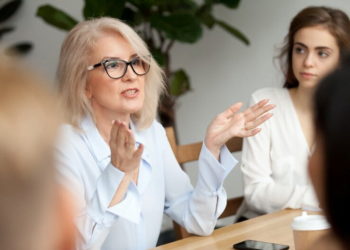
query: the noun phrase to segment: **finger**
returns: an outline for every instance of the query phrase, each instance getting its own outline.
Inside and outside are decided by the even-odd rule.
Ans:
[[[119,125],[119,127],[117,137],[116,139],[118,148],[121,150],[125,148],[126,136],[126,125],[122,121]]]
[[[245,116],[246,122],[254,121],[256,119],[265,113],[271,110],[277,106],[274,104],[271,104],[261,107],[253,112],[250,113]]]
[[[109,142],[110,146],[115,145],[118,131],[119,127],[119,121],[117,120],[115,121],[113,121],[112,127],[110,135],[110,140]]]
[[[242,133],[239,137],[250,137],[255,135],[261,131],[263,129],[259,128],[257,128],[255,129],[246,131]]]
[[[135,146],[135,138],[134,138],[132,130],[128,129],[127,128],[126,134],[127,138],[126,136],[126,141],[127,147],[131,147],[133,149]]]
[[[228,109],[221,113],[221,115],[222,115],[228,119],[232,117],[238,110],[240,110],[243,104],[242,102],[237,102],[239,103],[236,103],[229,107]]]
[[[273,114],[271,113],[269,113],[262,116],[255,120],[247,123],[245,127],[248,131],[249,130],[253,129],[259,126],[264,122],[273,116]]]
[[[257,103],[249,108],[242,112],[244,115],[248,115],[248,114],[257,110],[265,105],[269,100],[270,99],[266,99],[262,100]]]
[[[140,143],[138,149],[134,152],[134,156],[135,158],[139,158],[140,159],[144,150],[144,145]]]
[[[127,129],[126,134],[126,147],[128,156],[131,157],[133,156],[135,145],[135,141],[132,131],[129,129]]]

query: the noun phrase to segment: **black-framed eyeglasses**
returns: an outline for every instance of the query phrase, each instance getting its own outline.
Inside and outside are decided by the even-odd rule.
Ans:
[[[91,71],[92,70],[102,65],[103,65],[106,72],[109,77],[113,79],[117,79],[121,78],[126,74],[128,66],[130,65],[134,73],[138,75],[145,75],[149,72],[151,60],[151,55],[144,57],[137,57],[128,62],[120,59],[108,59],[101,61],[103,62],[88,67],[87,70]]]

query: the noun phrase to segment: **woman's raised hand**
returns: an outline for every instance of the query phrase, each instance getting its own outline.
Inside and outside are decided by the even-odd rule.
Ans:
[[[265,99],[256,104],[242,112],[238,113],[238,112],[242,106],[241,102],[235,104],[230,107],[225,111],[216,116],[214,120],[210,123],[207,129],[205,140],[205,144],[208,149],[212,152],[214,156],[218,159],[220,152],[221,147],[230,139],[233,137],[247,137],[255,135],[262,130],[257,127],[270,118],[273,115],[270,113],[263,115],[263,114],[272,109],[277,105],[272,104],[266,105],[269,99]]]
[[[132,131],[127,127],[125,123],[117,121],[114,121],[112,126],[110,139],[109,143],[111,151],[111,162],[113,166],[124,172],[128,175],[133,175],[135,171],[139,166],[141,161],[141,157],[144,149],[144,147],[141,143],[137,149],[135,146],[135,140]]]

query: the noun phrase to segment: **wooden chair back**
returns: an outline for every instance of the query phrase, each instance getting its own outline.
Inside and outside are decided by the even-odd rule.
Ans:
[[[202,146],[202,142],[195,143],[182,145],[177,145],[174,130],[172,126],[165,128],[167,136],[173,151],[177,160],[180,164],[198,160]],[[230,216],[235,215],[238,209],[243,201],[243,196],[241,197],[233,198],[227,200],[227,205],[224,211],[219,218],[224,218]],[[242,146],[243,140],[242,138],[233,138],[227,142],[226,145],[230,152],[237,152],[242,150]],[[186,230],[175,222],[174,223],[174,227],[175,233],[177,240],[185,238],[192,236]]]

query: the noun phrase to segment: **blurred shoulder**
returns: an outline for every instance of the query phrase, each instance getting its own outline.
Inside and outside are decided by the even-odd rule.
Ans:
[[[84,130],[80,130],[69,124],[62,124],[60,128],[58,141],[58,145],[57,146],[62,148],[66,147],[69,148],[73,146],[74,147],[78,147],[82,145],[80,144],[85,144],[83,138],[84,134]]]
[[[260,89],[256,91],[252,94],[252,97],[261,98],[259,99],[264,99],[268,98],[268,99],[272,98],[276,98],[282,96],[284,96],[289,91],[285,88],[276,88],[268,87],[270,88],[266,88]]]
[[[269,99],[269,102],[272,103],[278,104],[286,102],[290,97],[289,98],[289,94],[288,89],[284,88],[262,88],[264,89],[260,89],[254,92],[251,97],[251,101],[254,101],[255,103],[264,99]]]
[[[60,134],[63,136],[65,136],[73,139],[79,137],[84,133],[83,130],[80,130],[69,124],[62,124],[60,128]]]
[[[154,120],[152,124],[145,130],[145,132],[155,134],[155,135],[158,134],[165,134],[165,130],[162,124],[160,123],[156,120]]]

